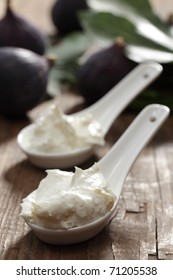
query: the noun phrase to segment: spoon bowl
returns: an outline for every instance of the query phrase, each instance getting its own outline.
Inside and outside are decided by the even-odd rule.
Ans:
[[[163,69],[161,65],[155,62],[146,62],[140,64],[133,70],[123,79],[111,90],[97,102],[89,107],[77,113],[73,114],[73,116],[83,116],[89,112],[93,117],[96,120],[100,123],[102,128],[103,134],[105,136],[114,121],[128,104],[154,80],[160,75]],[[78,165],[89,159],[94,152],[96,145],[90,145],[67,152],[50,153],[32,152],[26,147],[26,142],[27,136],[32,128],[34,124],[31,124],[20,131],[17,138],[18,145],[27,156],[31,163],[36,166],[42,168],[68,168],[73,166]]]
[[[105,178],[111,187],[114,194],[115,194],[116,198],[114,205],[111,210],[102,217],[88,224],[69,229],[61,230],[48,229],[26,221],[29,226],[34,232],[38,238],[47,243],[54,244],[72,244],[85,241],[93,237],[106,227],[117,211],[117,206],[122,190],[124,182],[128,173],[140,152],[146,145],[154,135],[169,115],[169,108],[163,105],[153,104],[145,107],[139,114],[123,134],[110,150],[98,163],[99,167]]]
[[[110,212],[109,212],[103,217],[94,221],[89,224],[83,225],[79,227],[72,228],[65,230],[55,230],[44,228],[30,222],[26,221],[28,225],[33,231],[38,238],[44,242],[48,243],[49,244],[60,245],[64,245],[75,244],[83,242],[92,238],[95,236],[105,228],[108,224],[116,209],[115,205]]]
[[[66,168],[71,167],[75,165],[78,165],[86,160],[91,157],[94,152],[94,146],[86,146],[82,148],[75,149],[67,153],[63,152],[59,153],[51,153],[47,154],[39,152],[38,153],[30,151],[25,147],[25,139],[24,139],[29,132],[32,128],[33,124],[30,125],[22,129],[18,136],[17,140],[20,147],[23,151],[28,157],[28,158],[32,164],[40,168],[48,169],[49,168]]]

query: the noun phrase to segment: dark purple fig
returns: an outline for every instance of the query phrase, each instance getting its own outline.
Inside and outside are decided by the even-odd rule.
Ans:
[[[52,20],[54,24],[58,31],[59,36],[64,36],[72,32],[82,30],[82,25],[81,27],[80,21],[78,17],[78,13],[80,10],[84,10],[88,9],[87,1],[85,0],[57,0],[54,4],[52,8],[51,14]]]
[[[0,21],[0,47],[4,47],[8,46],[17,47],[21,48],[28,49],[36,53],[41,55],[44,53],[46,46],[46,39],[39,29],[34,26],[28,21],[18,15],[14,12],[13,13],[12,9],[10,5],[11,1],[7,0],[7,6],[5,15]]]
[[[83,65],[81,65],[77,74],[77,88],[80,94],[84,96],[87,105],[90,105],[94,103],[104,95],[120,81],[124,77],[134,68],[134,64],[125,57],[124,52],[124,43],[122,40],[118,40],[110,46],[103,49],[91,55]]]
[[[9,47],[1,47],[0,50],[0,114],[7,116],[23,116],[29,110],[33,108],[45,97],[47,85],[49,70],[49,62],[46,58],[26,49]]]

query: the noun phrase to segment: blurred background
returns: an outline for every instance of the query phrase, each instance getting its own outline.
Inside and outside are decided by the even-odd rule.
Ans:
[[[20,0],[10,0],[10,7],[17,15],[22,17],[43,32],[48,42],[43,54],[46,56],[55,56],[54,64],[49,72],[49,76],[47,90],[48,97],[53,97],[62,92],[62,87],[66,86],[72,91],[84,97],[86,105],[90,105],[95,102],[106,93],[124,77],[130,71],[138,64],[147,60],[152,60],[162,64],[164,70],[161,76],[143,95],[136,99],[132,106],[135,110],[139,110],[149,103],[158,102],[169,106],[173,111],[173,0],[142,0],[138,1],[116,0],[85,0],[81,1],[71,0],[30,0],[26,1]],[[5,14],[5,10],[8,0],[0,0],[0,20]],[[74,25],[74,13],[80,25],[80,28],[72,29]],[[79,1],[81,6],[86,2],[87,8],[74,10],[74,6],[79,5]],[[13,29],[14,25],[7,16],[7,27]],[[8,33],[3,26],[1,30],[1,39],[4,31],[4,39]],[[120,36],[123,41],[115,42]],[[56,6],[57,2],[61,2],[61,7]],[[2,42],[1,46],[9,46],[6,43]],[[18,32],[12,30],[12,36]],[[67,12],[64,16],[64,8]],[[23,24],[16,24],[17,27]],[[95,52],[97,56],[92,56]],[[1,66],[0,70],[4,71]],[[100,50],[104,52],[99,53]]]
[[[56,0],[30,0],[26,1],[20,0],[13,0],[12,5],[16,11],[30,20],[40,28],[50,34],[54,32],[55,29],[52,23],[52,21],[50,15],[50,11],[52,6],[55,1]],[[173,13],[173,1],[171,0],[150,0],[150,2],[155,11],[161,18],[166,19],[167,16],[171,13]],[[0,17],[2,17],[4,13],[5,3],[7,1],[1,0],[0,1]],[[40,15],[39,19],[38,15]]]

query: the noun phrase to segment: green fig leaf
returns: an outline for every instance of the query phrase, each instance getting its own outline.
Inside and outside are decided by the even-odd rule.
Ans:
[[[168,94],[166,95],[161,93],[161,92],[153,90],[145,90],[142,94],[135,99],[134,100],[129,106],[130,109],[135,110],[141,110],[146,106],[152,103],[156,103],[155,102],[166,105],[167,106],[171,109],[172,112],[173,108],[173,99],[172,95]]]
[[[169,34],[169,29],[166,23],[157,16],[148,0],[134,0],[129,2],[129,0],[87,0],[89,1],[89,5],[93,10],[100,11],[102,10],[111,12],[117,15],[125,16],[133,21],[135,20],[136,21],[144,19],[148,19],[152,24],[156,26],[165,33]]]
[[[83,25],[86,30],[95,36],[105,37],[110,39],[114,39],[119,36],[123,37],[126,43],[128,44],[132,44],[142,46],[159,49],[160,50],[168,51],[168,49],[164,46],[152,41],[149,39],[143,36],[136,30],[136,26],[128,19],[120,16],[117,16],[111,13],[107,12],[83,12],[81,15],[81,20]]]
[[[53,46],[47,50],[48,55],[51,54],[55,54],[53,55],[57,56],[58,60],[73,60],[76,58],[80,57],[89,46],[90,46],[91,42],[91,38],[86,34],[82,32],[75,32],[66,37],[59,43]]]
[[[125,0],[119,1],[121,0],[89,0],[89,5],[93,11],[101,12],[108,12],[112,13],[115,17],[118,16],[124,17],[134,24],[136,28],[136,34],[139,34],[154,43],[163,47],[168,50],[173,51],[173,39],[170,35],[170,31],[167,25],[162,22],[153,12],[147,0],[143,1],[144,0],[132,0],[129,5],[129,1]]]
[[[127,11],[128,9],[128,14],[129,14],[131,10],[132,16],[131,14],[132,18],[134,14],[138,16],[142,17],[149,20],[152,24],[156,26],[165,33],[169,34],[169,30],[167,25],[155,14],[153,9],[149,1],[147,0],[134,0],[129,3],[129,1],[127,0],[107,0],[114,3],[114,5],[123,5],[123,10],[125,6]],[[102,1],[104,0],[100,0]]]
[[[60,90],[59,83],[57,75],[57,70],[56,72],[54,67],[52,67],[52,69],[50,71],[48,80],[47,89],[47,94],[52,97],[56,96],[60,94]]]
[[[81,56],[91,44],[92,38],[89,37],[89,35],[82,32],[76,32],[71,34],[63,39],[58,43],[48,49],[47,50],[47,55],[49,56],[53,55],[58,58],[57,59],[52,69],[49,77],[48,88],[48,94],[51,96],[57,95],[55,94],[59,92],[59,83],[66,82],[71,85],[74,85],[76,80],[75,74],[77,69],[78,69],[79,65],[78,61]]]

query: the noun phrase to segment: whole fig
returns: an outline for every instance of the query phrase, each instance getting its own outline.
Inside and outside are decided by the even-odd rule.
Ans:
[[[79,69],[77,75],[77,88],[80,94],[84,96],[87,105],[90,105],[94,103],[104,95],[112,88],[125,76],[134,68],[134,63],[130,61],[125,57],[124,52],[124,42],[118,39],[114,43],[107,47],[91,55],[86,61]]]
[[[25,115],[26,112],[31,109],[39,103],[44,97],[46,93],[47,84],[49,71],[49,63],[46,58],[26,49],[10,47],[1,47],[0,50],[0,114],[7,116],[12,116],[16,117]]]
[[[87,1],[85,0],[56,0],[52,8],[51,14],[52,20],[54,24],[58,31],[59,36],[64,36],[72,32],[82,30],[82,25],[81,27],[80,21],[77,14],[80,10],[84,10],[88,9]]]
[[[4,47],[9,46],[23,48],[28,49],[36,53],[41,55],[44,53],[46,46],[46,37],[42,34],[40,30],[34,26],[28,21],[26,20],[22,17],[13,12],[11,7],[10,5],[11,1],[7,0],[7,6],[5,15],[0,21],[0,47]]]

